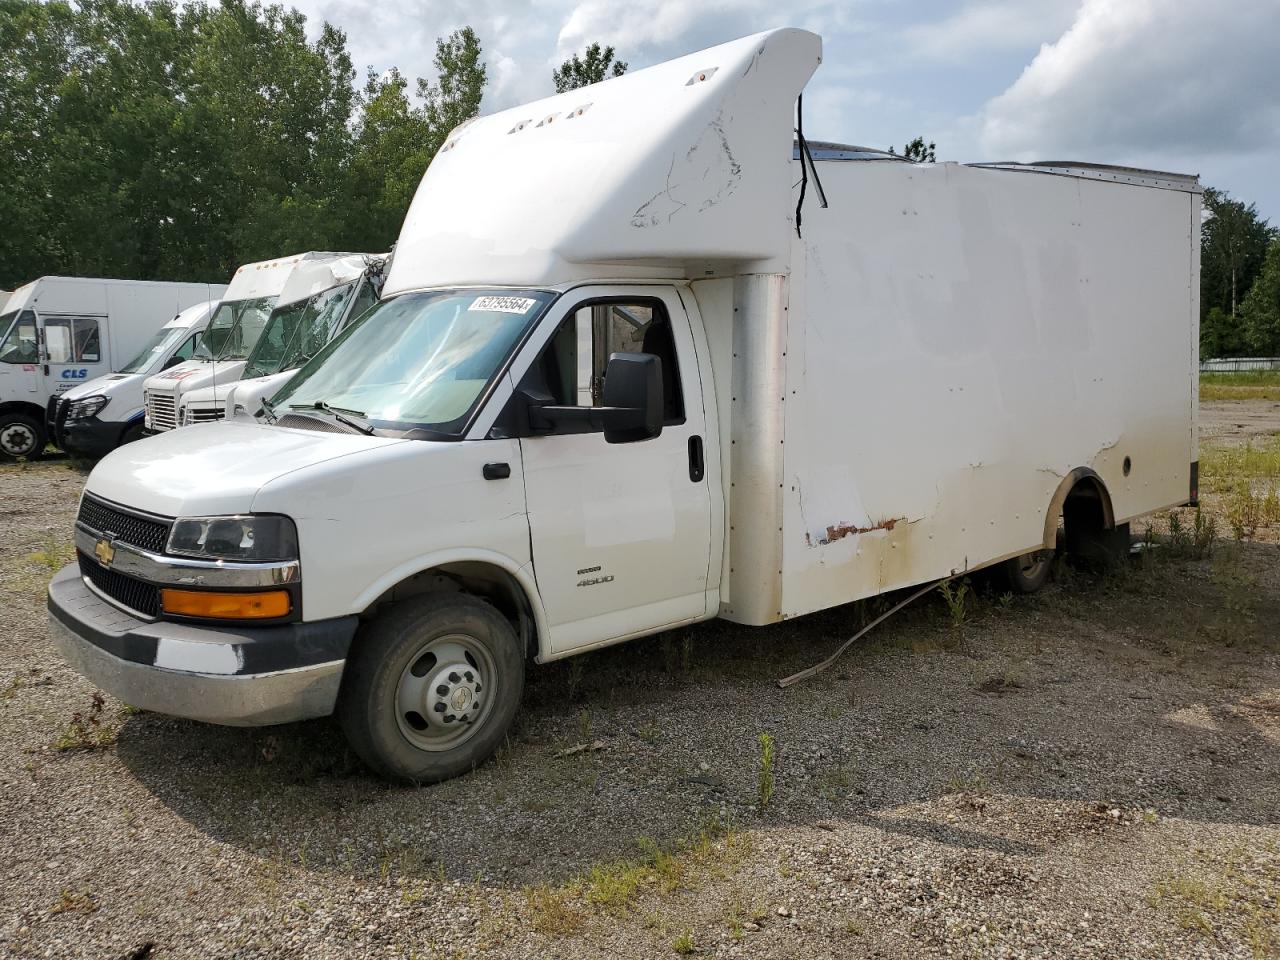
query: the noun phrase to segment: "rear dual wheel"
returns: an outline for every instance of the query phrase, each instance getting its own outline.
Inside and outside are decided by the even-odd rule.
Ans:
[[[1042,549],[1005,561],[1001,566],[1002,576],[1009,589],[1016,593],[1028,594],[1036,592],[1043,587],[1050,577],[1055,551]]]
[[[462,593],[406,599],[363,628],[348,659],[337,714],[353,750],[371,767],[386,777],[427,784],[463,774],[477,767],[495,751],[513,722],[523,689],[524,655],[511,624],[486,601]]]

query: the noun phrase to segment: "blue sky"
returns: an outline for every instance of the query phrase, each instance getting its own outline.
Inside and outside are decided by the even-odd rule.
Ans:
[[[803,26],[824,36],[824,62],[805,93],[807,135],[886,148],[921,134],[937,142],[939,160],[1089,160],[1201,174],[1203,182],[1256,203],[1263,215],[1280,224],[1280,0],[938,0],[851,0],[531,0],[293,0],[314,22],[325,18],[346,31],[357,69],[397,67],[408,76],[431,76],[435,39],[466,23],[476,28],[484,46],[490,80],[484,111],[500,109],[550,94],[552,67],[593,40],[613,44],[634,69],[774,26]]]

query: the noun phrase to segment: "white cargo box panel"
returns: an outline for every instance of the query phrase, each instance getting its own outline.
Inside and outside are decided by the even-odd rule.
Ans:
[[[872,161],[818,163],[830,208],[805,205],[802,240],[794,240],[789,278],[739,278],[735,284],[740,316],[782,315],[781,325],[764,333],[734,327],[729,568],[725,615],[760,624],[926,581],[1054,544],[1057,501],[1073,474],[1096,473],[1109,495],[1114,522],[1188,500],[1191,463],[1196,460],[1199,194],[1194,178],[1113,177],[1092,168],[1014,169]]]

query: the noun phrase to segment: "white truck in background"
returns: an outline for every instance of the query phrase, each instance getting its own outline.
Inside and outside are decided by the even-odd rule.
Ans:
[[[76,527],[77,559],[49,587],[50,632],[73,667],[122,700],[155,711],[226,724],[271,724],[336,713],[354,750],[382,775],[422,783],[469,772],[501,743],[519,706],[527,661],[542,663],[712,617],[763,625],[984,567],[998,567],[1019,591],[1043,585],[1062,523],[1071,553],[1127,549],[1127,520],[1192,499],[1196,480],[1198,269],[1201,191],[1194,177],[1086,164],[914,164],[873,151],[793,141],[798,97],[822,58],[818,36],[782,28],[469,122],[453,131],[428,169],[405,221],[381,301],[291,378],[260,418],[171,433],[109,454],[88,477]]]
[[[346,253],[308,252],[274,260],[246,264],[237,269],[191,359],[151,377],[144,383],[144,429],[152,434],[178,426],[178,409],[182,396],[189,391],[238,379],[284,288],[295,271],[303,267],[352,256]]]
[[[236,415],[251,416],[257,413],[263,400],[276,392],[299,368],[379,299],[389,255],[354,254],[335,259],[303,262],[292,271],[265,326],[236,381],[185,391],[181,396],[177,418],[180,425],[213,421]]]
[[[100,377],[55,396],[49,402],[47,430],[50,441],[58,448],[75,455],[96,458],[123,444],[139,439],[143,434],[143,385],[149,377],[192,358],[217,304],[215,300],[197,304],[184,310],[157,331],[132,360],[115,373]]]
[[[160,327],[190,306],[218,299],[225,288],[217,284],[58,277],[50,275],[26,284],[11,295],[0,314],[0,460],[40,457],[48,438],[46,424],[52,399],[71,388],[117,370],[134,358]]]

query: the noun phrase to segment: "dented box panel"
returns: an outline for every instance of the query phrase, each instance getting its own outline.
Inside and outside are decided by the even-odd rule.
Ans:
[[[1065,477],[1080,467],[1097,472],[1111,497],[1116,521],[1186,501],[1194,442],[1196,288],[1191,275],[1198,242],[1198,196],[1193,192],[1130,186],[1106,181],[959,166],[866,162],[822,164],[820,170],[831,207],[805,210],[803,240],[793,243],[785,372],[781,616],[792,616],[970,569],[1039,548],[1057,525],[1049,509]]]

